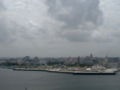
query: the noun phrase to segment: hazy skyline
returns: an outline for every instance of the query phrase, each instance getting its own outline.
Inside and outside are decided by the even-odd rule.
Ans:
[[[34,56],[43,56],[41,57],[50,56],[84,56],[88,55],[92,53],[96,56],[106,56],[104,55],[113,56],[120,56],[120,50],[119,52],[120,46],[119,47],[120,41],[120,11],[119,13],[120,7],[120,0],[0,0],[0,57],[11,56],[27,56],[25,55]]]

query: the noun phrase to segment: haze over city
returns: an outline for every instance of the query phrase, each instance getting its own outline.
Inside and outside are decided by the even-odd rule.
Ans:
[[[120,45],[119,47],[120,41],[120,26],[119,28],[120,22],[120,11],[119,13],[120,7],[120,0],[0,0],[0,57],[10,57],[14,56],[16,57],[29,55],[30,56],[37,56],[46,57],[51,56],[49,57],[55,56],[53,57],[62,56],[86,56],[90,54],[91,53],[96,56],[120,56]]]

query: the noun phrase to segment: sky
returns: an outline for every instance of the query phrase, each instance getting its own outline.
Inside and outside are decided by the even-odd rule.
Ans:
[[[91,52],[95,56],[120,56],[120,45],[119,47],[120,41],[120,0],[0,0],[0,57],[10,57],[29,56],[50,57],[73,56],[86,56],[90,54]]]

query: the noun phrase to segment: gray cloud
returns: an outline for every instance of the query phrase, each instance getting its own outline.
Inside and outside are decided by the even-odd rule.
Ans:
[[[46,2],[49,8],[48,11],[52,18],[59,21],[63,22],[64,24],[60,29],[59,27],[59,32],[56,34],[59,36],[73,42],[86,42],[90,41],[97,42],[95,41],[97,40],[92,38],[92,32],[93,34],[95,30],[103,24],[103,14],[100,8],[100,1],[98,0],[46,0]]]
[[[3,5],[3,0],[1,0],[0,3],[0,11],[5,10],[4,3]]]
[[[14,43],[18,42],[23,40],[24,41],[34,40],[40,36],[42,31],[40,27],[40,24],[44,22],[41,21],[42,18],[41,11],[42,13],[43,14],[45,10],[44,10],[39,7],[43,7],[41,3],[43,3],[41,1],[37,1],[37,2],[33,0],[28,1],[20,0],[22,1],[6,0],[0,0],[0,44],[13,43],[13,41],[15,41]],[[39,10],[40,8],[41,12]],[[41,23],[38,22],[40,21]],[[40,4],[41,6],[39,6]],[[39,14],[41,15],[38,15]]]
[[[86,24],[89,23],[93,24],[94,26],[98,26],[102,24],[103,20],[102,22],[102,12],[100,11],[99,4],[100,4],[99,0],[47,0],[47,3],[49,7],[49,13],[50,13],[52,17],[65,23],[64,28],[75,29],[79,27],[79,26],[83,26],[81,27],[86,28]]]
[[[89,42],[90,40],[90,38],[89,38],[91,34],[89,31],[69,31],[67,32],[61,33],[61,35],[60,36],[67,39],[68,40],[72,42]]]
[[[52,17],[51,20],[63,22],[64,24],[60,27],[58,27],[59,31],[56,33],[56,31],[54,30],[51,32],[55,33],[60,37],[64,38],[70,41],[85,42],[89,41],[91,37],[92,31],[94,31],[95,28],[99,27],[102,23],[103,22],[102,17],[102,12],[100,11],[99,4],[100,4],[99,0],[89,0],[91,1],[85,0],[46,0],[46,2],[48,6],[48,12],[51,16]],[[46,31],[46,27],[38,27],[42,24],[47,22],[48,21],[44,21],[44,17],[41,14],[45,12],[39,8],[41,6],[34,7],[36,3],[37,2],[32,1],[31,3],[30,1],[24,2],[24,0],[19,3],[17,1],[12,4],[12,0],[8,3],[7,2],[7,0],[6,0],[7,10],[7,14],[6,15],[12,14],[12,16],[8,18],[8,19],[4,24],[6,25],[2,25],[3,23],[2,21],[1,24],[1,33],[0,40],[3,41],[8,41],[7,39],[11,40],[11,34],[8,32],[13,32],[15,31],[14,35],[15,35],[14,39],[22,38],[28,40],[26,39],[31,39],[42,38],[39,36],[45,36],[40,32],[43,30],[49,34],[51,30]],[[14,26],[12,28],[8,28],[5,26],[7,26],[6,22],[10,22],[10,25],[10,26]],[[21,9],[24,7],[17,7],[16,4],[19,6],[22,5],[25,7],[29,6],[27,7],[29,8]],[[55,29],[54,28],[56,26],[50,25],[48,27],[53,27],[50,29]],[[4,6],[2,2],[1,4],[1,8],[4,8]],[[42,19],[41,23],[37,20]],[[38,10],[41,10],[41,12],[41,13],[39,13],[38,12]],[[40,16],[35,17],[38,13]],[[14,21],[16,23],[13,23],[10,21]],[[50,18],[48,17],[50,16],[46,15],[47,18]],[[29,2],[29,5],[27,5],[27,2]],[[56,22],[56,25],[60,24]],[[39,0],[38,3],[41,3]],[[9,10],[12,10],[10,13]],[[3,36],[7,35],[6,36],[6,37]],[[35,14],[32,13],[34,12]],[[21,15],[22,12],[22,17]],[[5,16],[4,18],[6,18]],[[47,28],[49,29],[51,28]],[[43,17],[43,19],[42,18]]]
[[[5,43],[3,42],[8,42],[10,37],[9,36],[9,32],[7,27],[6,24],[3,14],[4,11],[6,10],[2,0],[0,2],[0,44]]]
[[[119,17],[120,19],[120,14],[119,12],[120,8],[119,4],[120,0],[0,0],[0,55],[3,56],[19,56],[30,55],[51,56],[67,56],[86,55],[92,52],[97,54],[98,52],[98,55],[104,55],[111,50],[111,55],[119,55],[119,45],[120,31],[119,27],[120,23]],[[116,48],[116,50],[112,49]],[[13,42],[14,39],[14,44]]]
[[[4,23],[3,25],[3,21],[2,24],[0,21],[0,42],[6,41],[8,36],[8,33],[6,29]],[[1,19],[0,18],[0,20],[1,20]]]

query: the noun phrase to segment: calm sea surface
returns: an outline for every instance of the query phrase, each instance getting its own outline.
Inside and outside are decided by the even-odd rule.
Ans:
[[[77,75],[79,76],[75,75],[60,74],[44,72],[25,71],[15,71],[7,69],[0,69],[0,90],[25,90],[26,87],[27,89],[28,90],[120,90],[120,73],[116,74],[118,75],[105,76],[101,76],[93,75],[89,76],[81,75],[83,76]]]

